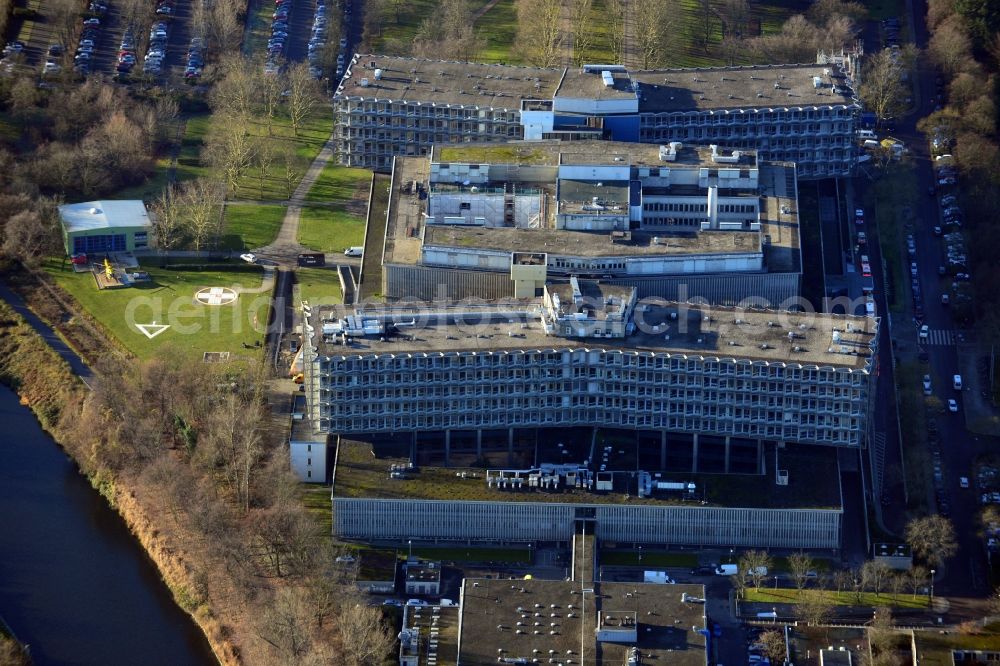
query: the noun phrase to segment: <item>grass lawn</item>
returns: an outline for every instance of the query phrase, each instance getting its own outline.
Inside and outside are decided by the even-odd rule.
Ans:
[[[329,485],[303,484],[300,487],[300,499],[311,517],[315,518],[325,535],[329,535],[332,528],[332,505]]]
[[[436,561],[475,562],[498,562],[518,564],[529,564],[531,560],[531,550],[526,548],[484,548],[455,546],[457,547],[431,547],[413,548],[412,552],[415,557]]]
[[[176,164],[175,181],[180,182],[208,175],[209,171],[208,167],[202,165],[200,156],[205,136],[211,125],[211,114],[196,114],[184,118],[184,131]],[[143,183],[125,188],[115,193],[115,197],[124,199],[135,198],[151,201],[159,196],[168,183],[168,173],[171,162],[169,156],[161,156],[156,161],[154,174]]]
[[[440,4],[440,0],[408,0],[407,2],[393,3],[386,3],[392,5],[384,12],[381,22],[381,31],[374,36],[371,53],[408,53],[421,23],[427,18],[433,15],[434,11]],[[469,10],[474,13],[484,6],[488,0],[469,0]]]
[[[365,222],[363,218],[348,212],[343,207],[335,206],[334,207],[314,208],[306,207],[302,209],[298,231],[298,241],[307,248],[322,252],[338,252],[353,246],[360,246],[364,244]]]
[[[772,557],[772,562],[770,568],[772,572],[781,572],[786,573],[790,571],[790,568],[787,557]],[[813,558],[811,569],[817,572],[828,572],[831,568],[831,561],[826,559]]]
[[[907,593],[901,593],[894,600],[891,593],[882,593],[877,595],[872,592],[861,593],[860,598],[853,591],[844,591],[807,589],[800,592],[791,588],[779,588],[775,589],[763,587],[758,591],[751,587],[746,590],[744,597],[746,602],[796,604],[802,602],[811,596],[822,596],[830,605],[851,606],[866,606],[871,607],[886,606],[907,609],[919,609],[928,607],[928,596],[920,595],[914,596]]]
[[[278,234],[286,209],[281,205],[241,204],[227,204],[225,214],[225,233],[222,239],[222,245],[224,249],[240,250],[258,248],[270,244]]]
[[[514,46],[517,30],[517,15],[515,5],[515,0],[499,0],[496,5],[488,11],[476,21],[475,28],[484,38],[485,46],[476,57],[477,61],[489,63],[497,63],[518,64],[522,62],[516,52],[512,53]]]
[[[882,173],[881,177],[867,190],[865,200],[866,210],[873,211],[877,224],[877,230],[887,271],[887,277],[891,282],[891,288],[887,290],[890,311],[902,312],[910,293],[906,252],[904,242],[906,224],[913,219],[913,208],[923,204],[913,164],[893,162]]]
[[[357,200],[366,202],[372,175],[371,171],[357,168],[343,167],[331,160],[323,169],[307,195],[306,200],[310,202],[327,203],[344,203]]]
[[[639,563],[639,551],[627,550],[618,550],[602,549],[600,555],[600,564],[615,566],[639,566],[668,567],[693,568],[698,566],[698,558],[696,554],[692,553],[660,552],[652,550],[643,550],[641,554],[642,559]]]
[[[334,267],[324,268],[300,268],[295,271],[296,282],[299,287],[299,298],[307,301],[313,306],[319,305],[338,304],[344,302],[338,272]]]
[[[333,126],[333,113],[328,107],[322,106],[316,112],[314,117],[304,122],[300,128],[297,137],[293,131],[288,116],[280,115],[273,120],[270,138],[279,145],[286,144],[292,145],[295,151],[303,163],[303,172],[316,157],[331,135]],[[249,173],[239,180],[237,191],[232,194],[233,198],[245,198],[283,201],[288,199],[289,194],[286,185],[279,176],[283,167],[277,159],[264,180],[263,189],[256,174]],[[268,137],[267,125],[257,118],[250,126],[250,133],[255,136]]]
[[[263,341],[263,327],[269,307],[269,294],[244,294],[234,305],[208,306],[197,304],[194,299],[195,292],[204,287],[222,286],[252,289],[260,286],[262,281],[260,267],[245,265],[234,265],[231,270],[173,270],[149,266],[141,267],[151,275],[151,281],[132,288],[98,290],[92,273],[74,273],[68,265],[63,269],[61,259],[51,259],[42,266],[61,287],[69,293],[111,334],[138,357],[147,359],[162,350],[199,358],[207,351],[229,351],[231,359],[257,355],[260,351],[243,349],[241,343],[254,344]],[[150,340],[135,326],[154,322],[171,326]],[[252,325],[256,314],[260,322],[260,331]]]
[[[302,173],[316,157],[330,136],[333,124],[332,110],[324,106],[319,109],[312,118],[304,122],[296,137],[287,116],[280,114],[272,121],[271,138],[278,146],[291,145],[303,164]],[[178,182],[211,175],[211,169],[203,163],[202,152],[209,137],[214,128],[215,118],[210,114],[196,114],[186,118],[184,135],[182,139],[174,178]],[[264,177],[263,188],[257,174],[252,171],[240,179],[237,191],[231,194],[231,198],[256,199],[271,201],[284,201],[288,199],[288,186],[281,177],[284,167],[277,158],[269,171]],[[157,160],[154,174],[143,183],[120,190],[114,194],[114,198],[139,198],[151,200],[159,196],[167,184],[170,161],[166,155]],[[259,119],[250,122],[250,134],[263,138],[268,135],[267,125]]]

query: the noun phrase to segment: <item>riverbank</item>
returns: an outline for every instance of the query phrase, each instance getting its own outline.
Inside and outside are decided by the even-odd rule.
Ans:
[[[325,663],[365,666],[377,655],[390,655],[396,638],[381,608],[370,607],[355,587],[353,565],[336,561],[338,553],[331,542],[330,526],[311,515],[300,501],[300,483],[291,471],[286,443],[287,411],[282,395],[264,366],[200,362],[167,349],[150,359],[123,358],[79,312],[79,307],[42,276],[18,272],[16,291],[28,301],[30,317],[39,314],[74,349],[82,351],[93,372],[87,391],[43,339],[16,321],[5,324],[12,334],[0,337],[0,379],[15,387],[91,482],[110,501],[157,566],[178,604],[196,620],[222,664]]]
[[[166,543],[150,517],[150,511],[140,503],[128,476],[116,475],[99,464],[79,441],[74,441],[68,424],[75,423],[82,413],[88,390],[65,362],[6,302],[0,301],[0,382],[12,388],[20,398],[22,404],[30,408],[44,429],[57,441],[76,463],[81,471],[121,517],[158,569],[164,581],[173,593],[175,600],[195,621],[204,633],[217,659],[223,664],[240,664],[236,651],[226,637],[225,628],[215,617],[210,608],[203,605],[186,608],[182,602],[188,595],[186,591],[196,587],[191,568],[179,552]]]

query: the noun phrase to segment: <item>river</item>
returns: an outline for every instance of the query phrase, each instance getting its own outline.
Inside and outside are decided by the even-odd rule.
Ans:
[[[35,665],[196,665],[217,663],[205,638],[193,621],[176,604],[154,565],[120,518],[78,472],[74,463],[42,429],[31,412],[8,387],[0,386],[0,614],[21,641],[29,644]]]

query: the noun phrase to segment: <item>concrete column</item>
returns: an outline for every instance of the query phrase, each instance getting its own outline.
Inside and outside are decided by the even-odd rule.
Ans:
[[[509,426],[508,431],[508,465],[513,465],[513,455],[514,433],[514,428]]]
[[[413,431],[411,438],[411,443],[410,460],[413,464],[417,464],[417,432]]]
[[[691,473],[698,473],[698,449],[699,445],[698,438],[698,433],[694,433],[692,437],[692,464]]]
[[[731,440],[730,436],[726,436],[725,439],[724,469],[725,473],[730,473],[730,454]]]
[[[757,463],[758,473],[764,473],[763,465],[762,446],[762,441],[758,438],[756,441],[756,459]]]
[[[445,429],[444,434],[444,448],[445,462],[446,466],[450,464],[450,437],[451,433],[450,429]]]
[[[476,434],[476,447],[477,459],[482,459],[482,429],[477,429]]]
[[[661,432],[660,462],[660,469],[665,471],[667,464],[667,434],[665,430]]]

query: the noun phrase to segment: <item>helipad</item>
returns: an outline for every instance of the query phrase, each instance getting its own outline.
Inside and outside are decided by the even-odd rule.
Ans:
[[[212,306],[216,306],[232,304],[237,298],[237,292],[231,288],[223,287],[213,287],[209,288],[204,288],[195,293],[195,299],[202,304]]]

